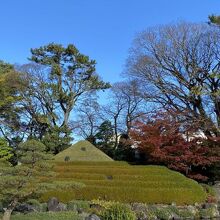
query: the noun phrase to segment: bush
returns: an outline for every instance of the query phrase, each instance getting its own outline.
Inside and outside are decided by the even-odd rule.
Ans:
[[[172,213],[168,208],[163,208],[159,209],[155,209],[154,214],[155,212],[156,217],[159,219],[167,220],[171,219]]]
[[[70,161],[70,157],[69,156],[65,156],[64,161],[66,162]]]
[[[194,217],[193,213],[188,210],[179,210],[178,214],[181,218],[185,219],[190,218],[188,219],[193,218],[194,218]]]
[[[105,220],[126,220],[135,220],[136,218],[135,213],[127,206],[123,204],[118,203],[114,203],[102,213],[102,219]]]
[[[46,212],[48,210],[47,207],[47,203],[41,203],[40,210],[42,212]]]
[[[29,199],[26,203],[33,206],[39,211],[41,211],[41,204],[38,200],[34,199]]]
[[[210,208],[204,209],[200,209],[199,211],[199,215],[201,219],[210,218],[211,218],[211,219],[216,217],[216,211],[218,212],[216,207],[215,206],[215,205],[211,206]]]
[[[90,205],[88,201],[78,200],[74,200],[67,203],[67,210],[72,211],[77,211],[78,209],[82,209],[83,211],[87,211],[90,207]]]
[[[212,189],[214,188],[206,184],[201,184],[203,183],[199,184],[202,186],[207,193],[209,195],[215,197],[216,195],[216,193],[214,189]]]
[[[0,213],[3,212],[3,207],[4,209],[3,204],[0,200]]]
[[[30,205],[36,206],[40,206],[41,204],[38,200],[34,199],[29,199],[26,203]]]

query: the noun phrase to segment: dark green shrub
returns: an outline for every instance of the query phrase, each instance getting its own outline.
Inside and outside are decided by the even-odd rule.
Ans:
[[[66,162],[70,161],[70,157],[69,156],[65,156],[64,161]]]
[[[154,212],[157,218],[163,220],[167,220],[171,219],[172,213],[168,208],[163,208],[159,209],[155,209],[155,211]]]
[[[29,199],[27,202],[27,204],[34,206],[36,210],[37,209],[39,211],[41,211],[41,204],[38,200],[34,199]]]
[[[127,206],[123,204],[117,203],[113,203],[111,206],[104,211],[103,211],[102,215],[102,219],[105,220],[126,220],[135,220],[136,218],[135,213]]]
[[[184,219],[190,218],[194,218],[194,217],[193,213],[188,210],[179,210],[178,215]]]
[[[201,219],[208,218],[213,218],[217,216],[215,216],[216,212],[216,209],[214,205],[213,207],[211,207],[207,209],[200,209],[199,211],[199,215]]]
[[[87,211],[90,207],[90,205],[88,201],[78,200],[74,200],[67,203],[67,210],[72,211],[77,211],[78,209],[82,209],[83,211]]]
[[[28,204],[35,206],[40,206],[41,205],[39,201],[35,199],[30,199],[27,201],[27,205]]]
[[[0,200],[0,213],[3,212],[3,207],[4,209],[3,204]]]
[[[214,188],[206,184],[200,184],[204,189],[206,191],[208,195],[215,197],[216,195],[216,193],[214,189],[212,189]]]
[[[42,212],[47,212],[47,203],[41,203],[40,210]]]

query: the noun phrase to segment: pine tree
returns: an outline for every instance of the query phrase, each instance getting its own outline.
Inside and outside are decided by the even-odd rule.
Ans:
[[[19,159],[20,165],[15,166],[11,166],[8,162],[1,160],[0,175],[0,198],[7,206],[3,216],[3,220],[10,220],[11,214],[18,203],[23,201],[36,195],[39,195],[45,192],[45,191],[54,189],[58,187],[61,188],[73,188],[81,186],[74,183],[68,184],[51,181],[51,177],[53,177],[55,172],[51,171],[52,165],[47,161],[52,158],[45,152],[46,146],[40,142],[33,140],[29,140],[24,143],[20,144],[18,148],[17,153]]]

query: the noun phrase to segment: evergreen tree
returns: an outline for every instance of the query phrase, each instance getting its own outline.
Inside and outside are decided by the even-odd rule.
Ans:
[[[13,156],[12,149],[12,148],[8,146],[8,142],[3,138],[0,138],[0,159],[3,159],[8,160]]]
[[[114,146],[113,135],[114,137],[113,127],[110,121],[106,120],[99,126],[98,131],[95,136],[96,142],[96,146],[101,150],[111,157],[113,157],[114,153]]]
[[[11,214],[18,203],[23,201],[28,198],[32,198],[37,195],[39,195],[44,192],[48,190],[54,189],[58,187],[61,188],[67,188],[76,187],[80,186],[74,183],[65,185],[58,182],[51,182],[51,178],[54,174],[51,170],[51,165],[47,161],[51,158],[50,155],[46,154],[46,146],[40,142],[33,140],[29,140],[24,143],[20,144],[17,150],[18,157],[21,164],[13,167],[8,162],[7,164],[5,160],[1,160],[0,174],[0,198],[6,205],[5,211],[3,216],[3,220],[10,220]]]

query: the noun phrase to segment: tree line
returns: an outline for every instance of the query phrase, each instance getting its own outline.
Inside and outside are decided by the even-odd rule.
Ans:
[[[220,64],[220,38],[219,17],[211,15],[208,23],[198,24],[182,22],[150,28],[138,34],[134,40],[128,56],[123,74],[123,80],[112,85],[102,80],[96,72],[96,61],[83,54],[73,45],[64,46],[54,43],[32,49],[28,64],[20,65],[13,65],[0,61],[0,118],[1,146],[0,157],[7,157],[12,163],[16,164],[16,150],[19,144],[28,139],[40,140],[46,147],[46,151],[55,154],[70,146],[73,139],[76,135],[88,140],[102,150],[115,159],[141,163],[153,163],[162,164],[182,172],[190,177],[201,180],[209,178],[216,179],[217,175],[216,169],[219,165],[220,127],[220,76],[219,72]],[[109,97],[105,103],[99,103],[98,91],[107,90]]]

